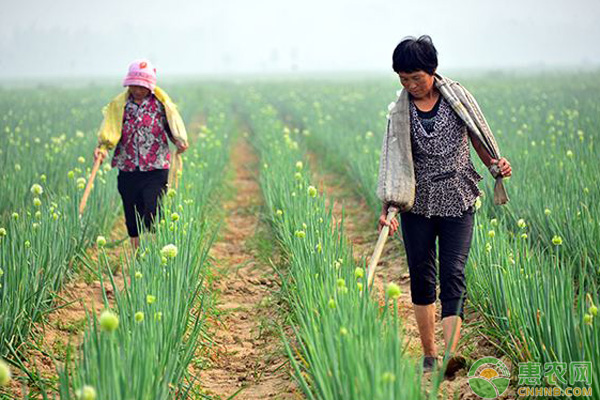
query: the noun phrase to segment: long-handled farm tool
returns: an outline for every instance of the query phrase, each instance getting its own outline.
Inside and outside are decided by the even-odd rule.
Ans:
[[[389,235],[389,225],[384,225],[380,233],[372,256],[369,263],[367,270],[367,281],[368,287],[371,287],[374,277],[375,270],[380,258],[385,244]],[[389,224],[398,213],[399,209],[394,206],[389,206],[386,221]]]
[[[96,175],[103,160],[104,156],[100,156],[96,158],[96,159],[92,168],[91,174],[86,186],[81,200],[79,206],[79,215],[81,219],[81,217],[86,206],[88,198],[91,192]]]

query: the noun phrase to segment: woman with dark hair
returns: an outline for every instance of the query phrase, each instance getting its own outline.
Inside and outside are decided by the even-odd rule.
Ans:
[[[439,247],[439,273],[442,326],[448,361],[446,373],[451,374],[464,365],[464,358],[454,355],[459,338],[463,314],[463,304],[467,293],[464,270],[471,244],[476,200],[481,194],[477,185],[482,178],[476,171],[470,159],[469,139],[480,158],[496,179],[495,198],[496,204],[503,204],[508,201],[501,178],[511,176],[511,167],[508,161],[500,156],[494,137],[474,98],[459,84],[436,73],[438,65],[437,52],[429,36],[406,38],[398,44],[393,53],[393,69],[399,76],[403,90],[391,110],[381,155],[378,194],[383,203],[378,229],[386,225],[390,226],[390,236],[400,228],[397,220],[385,221],[388,210],[392,205],[401,211],[401,227],[411,280],[411,296],[424,354],[423,371],[431,371],[438,362],[438,353],[435,342],[436,288],[438,273],[436,266],[436,240]]]

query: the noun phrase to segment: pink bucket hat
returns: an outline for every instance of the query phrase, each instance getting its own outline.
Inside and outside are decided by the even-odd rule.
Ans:
[[[123,81],[123,86],[132,86],[130,85],[141,86],[147,88],[153,92],[156,86],[156,70],[149,60],[145,59],[134,60],[130,65],[128,72]]]

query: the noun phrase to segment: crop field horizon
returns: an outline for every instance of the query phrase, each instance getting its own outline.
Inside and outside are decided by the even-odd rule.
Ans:
[[[498,142],[502,156],[510,160],[514,174],[504,182],[511,202],[503,206],[493,205],[493,179],[473,148],[470,159],[483,179],[478,185],[484,194],[477,199],[473,240],[465,271],[467,284],[466,315],[457,351],[466,359],[466,366],[449,380],[439,371],[423,374],[421,343],[410,294],[410,279],[401,233],[389,239],[371,287],[367,286],[366,266],[376,244],[381,202],[376,195],[381,147],[388,120],[388,105],[397,100],[401,84],[392,73],[336,72],[269,75],[166,76],[158,82],[174,100],[188,130],[190,148],[182,155],[183,167],[162,199],[153,232],[142,233],[137,251],[129,244],[117,183],[118,173],[107,158],[98,171],[84,214],[77,209],[91,175],[103,107],[123,90],[118,80],[107,77],[0,82],[0,399],[340,399],[480,399],[472,389],[476,378],[497,389],[476,362],[490,356],[507,367],[506,390],[496,398],[523,398],[523,387],[586,389],[596,397],[600,392],[600,202],[600,68],[539,68],[528,69],[450,70],[447,76],[458,81],[475,96]],[[538,367],[539,384],[525,384],[526,367]],[[575,381],[569,381],[571,364],[589,368]],[[444,357],[442,334],[437,330],[436,341]],[[437,300],[436,322],[442,318]]]

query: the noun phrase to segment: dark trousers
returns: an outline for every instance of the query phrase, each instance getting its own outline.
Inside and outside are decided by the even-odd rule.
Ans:
[[[467,294],[464,269],[466,264],[471,244],[474,224],[474,210],[472,206],[460,217],[433,217],[429,218],[408,212],[401,214],[401,226],[408,263],[411,282],[411,295],[413,303],[417,305],[429,305],[434,303],[436,299],[436,285],[438,273],[436,266],[436,238],[439,245],[439,267],[440,299],[442,306],[442,318],[454,315],[458,315],[464,319],[463,304]]]
[[[153,223],[157,213],[160,198],[166,190],[168,181],[169,169],[159,169],[150,171],[120,171],[118,177],[118,189],[122,199],[125,217],[125,221],[129,236],[133,238],[139,236],[140,227],[138,225],[138,217],[147,230],[151,231]]]

